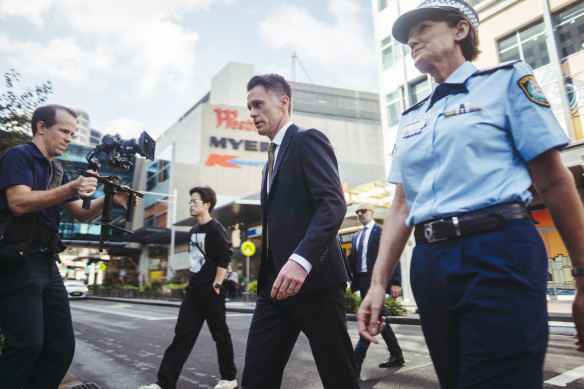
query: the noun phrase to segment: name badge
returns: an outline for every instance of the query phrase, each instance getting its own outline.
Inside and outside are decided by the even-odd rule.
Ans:
[[[403,138],[407,138],[420,134],[422,130],[425,126],[429,118],[429,116],[424,116],[416,120],[405,124],[404,127]]]

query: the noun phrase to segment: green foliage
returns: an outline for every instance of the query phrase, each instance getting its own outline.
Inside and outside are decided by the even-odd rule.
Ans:
[[[386,297],[384,305],[388,316],[403,316],[407,314],[407,309],[399,301],[394,299],[390,297]],[[352,293],[348,288],[345,294],[346,301],[346,305],[347,313],[356,313],[358,310],[362,301],[362,300],[356,293]]]
[[[389,297],[385,299],[385,304],[384,304],[386,312],[387,312],[388,316],[403,316],[407,314],[407,309],[402,305],[400,301],[397,300],[390,297]]]
[[[40,85],[36,85],[33,89],[27,88],[16,88],[20,81],[20,74],[12,68],[9,72],[4,73],[4,84],[5,90],[0,95],[0,130],[6,131],[19,130],[23,130],[29,127],[32,114],[35,108],[47,102],[48,96],[54,91],[50,81],[46,81]]]
[[[346,309],[347,313],[356,313],[361,303],[361,299],[356,293],[352,293],[350,289],[346,289],[345,295],[346,301]]]
[[[174,283],[170,284],[166,283],[164,287],[173,290],[180,290],[184,293],[186,293],[186,285],[187,287],[188,283]]]
[[[250,294],[255,295],[257,294],[257,280],[254,280],[248,284],[247,290]]]
[[[156,291],[161,291],[162,289],[162,285],[160,281],[156,280],[155,280],[151,282],[151,290]]]
[[[23,144],[27,143],[31,140],[31,136],[19,130],[7,131],[0,131],[0,156],[2,156],[6,150],[12,147]]]

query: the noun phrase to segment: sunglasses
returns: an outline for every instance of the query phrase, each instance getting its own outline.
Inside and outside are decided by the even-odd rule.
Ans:
[[[357,214],[361,213],[363,214],[366,213],[367,211],[371,211],[368,209],[357,209],[355,212],[355,214],[359,215]]]

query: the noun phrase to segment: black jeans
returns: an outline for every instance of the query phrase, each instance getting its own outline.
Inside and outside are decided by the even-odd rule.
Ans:
[[[158,372],[158,385],[164,389],[174,389],[184,364],[192,350],[204,322],[206,319],[210,331],[216,344],[221,379],[228,380],[234,380],[236,376],[233,347],[231,337],[226,321],[225,299],[214,291],[210,284],[205,289],[199,289],[188,287],[185,297],[181,305],[175,329],[175,335],[171,344],[166,350]]]
[[[0,326],[5,338],[5,344],[0,357],[0,389],[57,389],[68,369],[73,358],[75,343],[69,303],[67,293],[55,262],[52,258],[40,255],[33,255],[23,265],[8,271],[0,271]]]

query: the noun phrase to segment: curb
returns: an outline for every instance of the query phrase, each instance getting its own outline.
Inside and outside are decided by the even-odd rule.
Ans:
[[[550,334],[572,336],[576,333],[571,313],[549,313],[548,316]],[[164,300],[144,299],[94,296],[89,296],[88,299],[131,303],[160,306],[179,307],[182,301],[176,300]],[[388,316],[389,324],[414,325],[420,325],[420,320],[419,315],[414,314],[403,316]],[[253,313],[255,305],[243,306],[236,306],[235,303],[226,302],[226,311],[230,312],[247,313]],[[347,321],[356,321],[356,314],[346,314]]]

